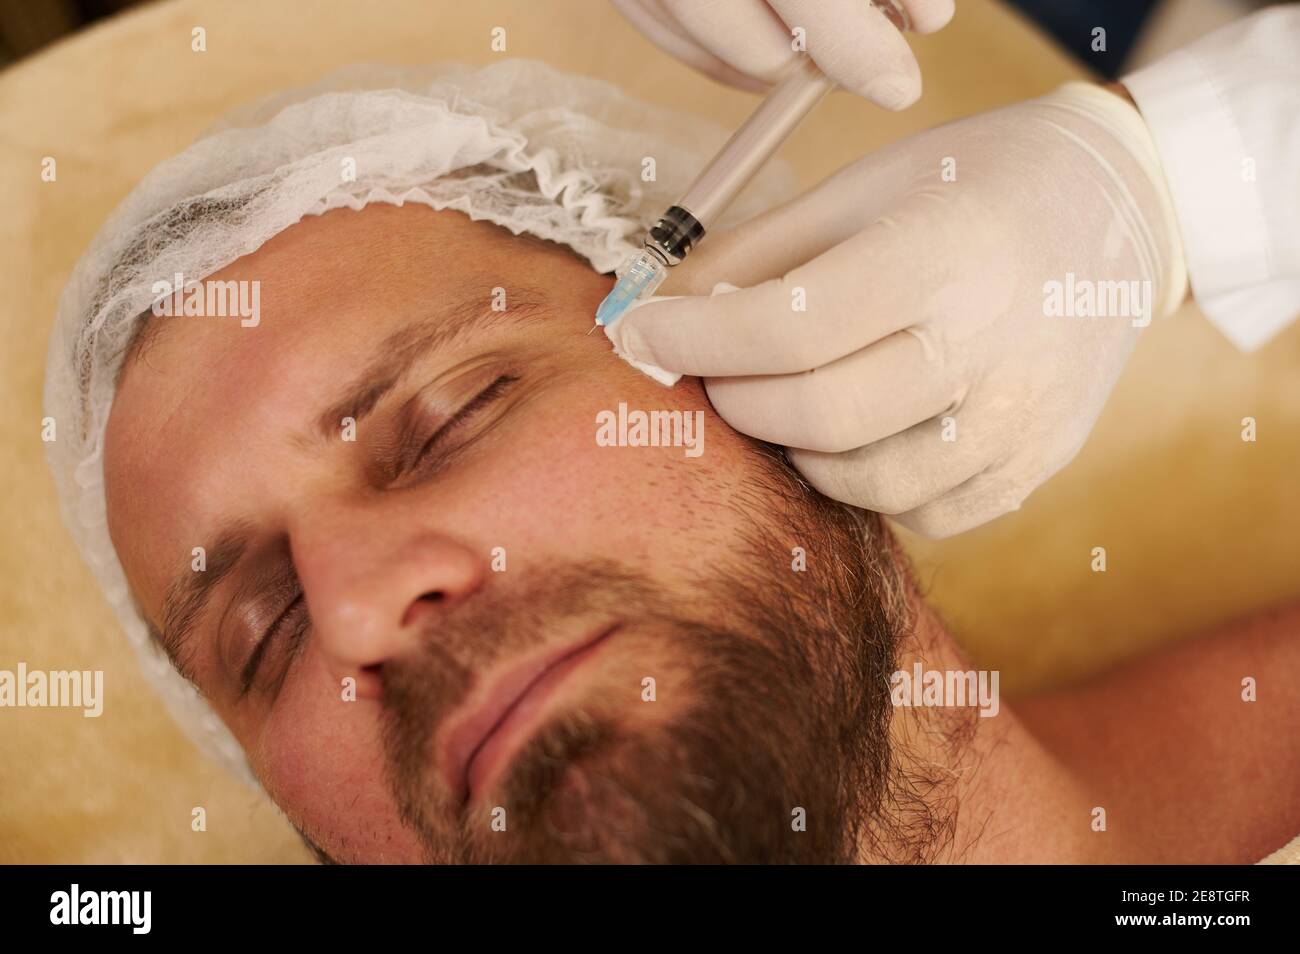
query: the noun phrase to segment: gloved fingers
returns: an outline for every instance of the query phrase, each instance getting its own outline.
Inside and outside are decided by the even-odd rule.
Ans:
[[[708,3],[697,0],[659,0],[664,9],[676,22],[678,27],[712,55],[744,74],[770,82],[776,79],[794,55],[791,35],[785,25],[764,0],[712,0]]]
[[[640,32],[665,53],[722,83],[756,93],[765,93],[770,84],[754,78],[726,63],[695,41],[662,6],[661,0],[611,0],[620,13]]]
[[[989,449],[972,441],[946,440],[947,428],[944,418],[938,417],[924,421],[890,437],[837,454],[793,448],[787,450],[787,457],[813,487],[828,497],[880,513],[893,515],[912,511],[952,491],[988,467]]]
[[[917,507],[893,516],[896,521],[917,533],[935,539],[955,535],[1016,510],[1031,493],[1068,464],[1083,447],[1096,414],[1085,411],[1070,422],[1054,428],[1045,436],[1027,436],[1023,428],[1019,429],[1021,449],[994,462],[952,489]]]
[[[906,12],[909,28],[919,34],[927,34],[935,32],[945,26],[950,22],[955,12],[954,0],[897,0]]]
[[[791,448],[840,453],[875,442],[944,412],[957,404],[956,388],[916,336],[903,331],[815,370],[797,374],[709,378],[705,386],[715,410],[732,428],[754,437]]]
[[[1026,486],[1020,482],[1010,486],[1005,475],[991,469],[977,474],[948,492],[912,510],[892,516],[897,523],[929,539],[941,539],[961,533],[1018,509],[1035,484]]]
[[[969,218],[956,216],[941,202],[920,199],[882,218],[782,277],[726,294],[651,302],[634,308],[609,327],[609,336],[629,358],[685,374],[708,377],[797,373],[819,367],[862,348],[931,315],[942,290],[957,287],[969,275],[994,274],[985,258],[999,251]]]
[[[840,86],[893,111],[915,103],[921,92],[921,76],[916,60],[900,31],[903,27],[919,33],[933,32],[947,23],[953,15],[953,0],[879,0],[878,5],[864,0],[698,0],[613,0],[616,6],[645,35],[668,54],[725,83],[761,93],[776,79],[795,54],[795,30],[801,30],[809,54],[822,70]]]
[[[921,74],[914,55],[899,29],[882,10],[863,0],[768,0],[788,28],[801,27],[806,31],[807,50],[820,69],[840,86],[889,110],[903,109],[916,101],[921,93]]]

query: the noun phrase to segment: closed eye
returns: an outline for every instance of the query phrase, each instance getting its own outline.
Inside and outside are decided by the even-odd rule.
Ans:
[[[433,453],[445,444],[473,415],[504,395],[519,378],[513,375],[502,374],[493,381],[463,406],[428,438],[406,467],[401,468],[403,472],[419,466]]]
[[[263,634],[242,670],[240,681],[240,697],[247,695],[251,688],[266,654],[271,647],[287,633],[294,633],[290,648],[295,648],[305,632],[308,621],[304,595],[299,592]]]

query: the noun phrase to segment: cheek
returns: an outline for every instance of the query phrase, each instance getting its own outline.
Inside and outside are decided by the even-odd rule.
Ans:
[[[290,818],[340,861],[356,856],[372,861],[418,861],[421,856],[416,838],[398,822],[398,812],[385,780],[385,764],[380,736],[379,703],[365,699],[343,701],[341,688],[313,653],[307,653],[300,662],[304,671],[285,681],[285,690],[252,744],[243,740],[255,771],[268,793]]]
[[[698,382],[693,379],[667,390],[628,368],[631,379],[604,381],[595,375],[554,387],[501,433],[501,442],[455,480],[456,519],[472,537],[490,546],[501,546],[523,565],[532,553],[563,559],[612,558],[668,583],[697,562],[702,551],[727,547],[745,519],[727,504],[751,465],[749,445],[712,411]],[[683,446],[603,446],[597,439],[599,414],[618,416],[620,401],[631,411],[678,411],[702,423],[701,453],[692,457]]]

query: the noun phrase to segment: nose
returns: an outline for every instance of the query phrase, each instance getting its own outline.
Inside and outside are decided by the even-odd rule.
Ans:
[[[390,499],[314,503],[310,513],[290,527],[290,544],[312,623],[312,637],[328,668],[341,685],[344,678],[355,678],[358,698],[378,698],[382,689],[380,670],[384,663],[415,649],[426,627],[483,585],[490,555],[414,516],[409,501]]]

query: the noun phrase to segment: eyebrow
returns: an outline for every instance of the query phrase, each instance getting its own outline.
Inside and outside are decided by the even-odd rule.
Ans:
[[[485,294],[466,295],[438,307],[434,313],[408,323],[386,337],[373,351],[369,364],[316,419],[312,440],[296,440],[303,445],[329,442],[339,435],[341,421],[348,416],[359,424],[400,383],[421,358],[434,351],[449,349],[469,332],[501,321],[518,322],[545,319],[549,305],[549,295],[537,288],[512,288],[506,309],[494,310]],[[255,527],[246,520],[232,519],[219,526],[204,569],[181,574],[169,586],[160,612],[161,630],[149,625],[150,636],[162,647],[180,674],[197,687],[189,644],[199,619],[218,584],[233,572],[246,554]]]
[[[444,307],[434,319],[417,320],[391,333],[376,350],[374,360],[343,391],[342,396],[317,417],[314,434],[318,440],[328,441],[337,437],[343,420],[350,417],[358,423],[388,395],[420,359],[431,351],[445,350],[469,332],[502,319],[514,321],[537,318],[544,315],[548,301],[544,294],[534,289],[514,290],[508,309],[493,311],[482,295],[466,297]]]

